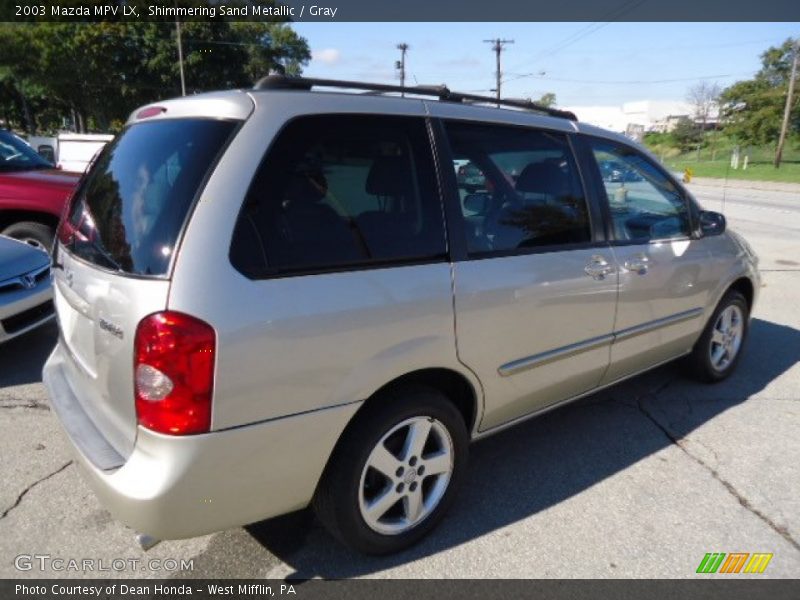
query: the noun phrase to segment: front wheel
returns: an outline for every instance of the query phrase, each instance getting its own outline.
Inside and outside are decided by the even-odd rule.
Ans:
[[[25,221],[12,224],[5,228],[0,234],[22,241],[36,248],[49,253],[53,245],[55,233],[53,229],[42,223]]]
[[[399,390],[372,400],[345,433],[328,466],[315,496],[314,505],[318,516],[329,531],[347,545],[367,554],[389,554],[412,545],[433,529],[442,518],[452,501],[464,475],[468,448],[468,436],[463,417],[446,397],[431,388]]]
[[[740,357],[742,348],[748,332],[749,312],[747,301],[741,293],[731,290],[721,300],[689,357],[689,364],[695,376],[702,381],[715,382],[725,379],[734,371]]]

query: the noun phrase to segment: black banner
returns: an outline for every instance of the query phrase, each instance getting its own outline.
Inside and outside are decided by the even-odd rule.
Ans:
[[[317,580],[301,581],[293,580],[112,580],[0,580],[0,597],[4,600],[16,599],[69,600],[96,598],[103,600],[168,600],[188,598],[207,600],[221,598],[237,598],[247,600],[264,600],[274,598],[306,600],[330,599],[365,600],[420,600],[426,598],[441,600],[481,600],[534,598],[540,600],[647,600],[674,599],[731,600],[765,598],[772,600],[794,600],[800,596],[800,581],[794,580],[729,579],[715,578],[707,580],[347,580],[337,581]]]
[[[488,2],[480,0],[404,0],[395,2],[371,0],[321,0],[317,3],[303,0],[141,0],[4,0],[0,9],[0,20],[7,21],[140,21],[209,20],[256,21],[376,22],[555,22],[559,21],[698,22],[769,22],[773,21],[788,22],[800,20],[800,1],[794,0],[673,0],[666,2],[655,0],[569,0],[557,2],[550,0],[495,0]]]

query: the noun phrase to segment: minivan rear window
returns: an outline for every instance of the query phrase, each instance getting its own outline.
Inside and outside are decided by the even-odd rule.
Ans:
[[[236,122],[224,120],[193,118],[144,122],[130,126],[101,152],[78,190],[66,220],[61,227],[59,238],[70,253],[103,268],[138,276],[162,276],[166,274],[179,236],[199,189],[234,130]]]

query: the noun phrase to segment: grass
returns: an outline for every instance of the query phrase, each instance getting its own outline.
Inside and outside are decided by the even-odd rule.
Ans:
[[[781,182],[800,183],[800,162],[784,162],[778,170],[769,162],[750,163],[747,169],[742,169],[740,164],[740,169],[731,169],[729,160],[706,161],[696,162],[694,156],[689,157],[681,157],[666,160],[665,164],[671,171],[683,173],[686,168],[691,169],[694,177],[726,178],[730,179]]]
[[[785,147],[781,166],[778,170],[772,166],[775,150],[775,145],[741,147],[740,169],[730,169],[730,159],[735,142],[720,132],[711,132],[706,135],[703,145],[699,151],[693,150],[682,154],[674,145],[667,134],[651,135],[649,140],[645,137],[645,143],[661,160],[664,165],[673,172],[682,173],[688,168],[692,170],[694,177],[707,177],[746,180],[800,183],[800,139],[796,136],[789,139]],[[749,156],[748,169],[741,168],[745,154]]]

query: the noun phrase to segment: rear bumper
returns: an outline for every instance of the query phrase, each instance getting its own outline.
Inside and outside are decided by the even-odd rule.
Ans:
[[[54,319],[55,315],[52,303],[53,294],[51,285],[49,280],[45,280],[32,289],[0,293],[0,344],[34,329]]]
[[[94,427],[77,427],[82,409],[63,374],[63,350],[59,343],[45,366],[44,378],[54,410],[74,447],[86,479],[103,504],[117,519],[139,531],[161,539],[174,539],[192,537],[258,521],[305,507],[310,501],[328,458],[346,424],[359,407],[356,403],[206,434],[181,437],[162,435],[139,427],[133,452],[117,467],[98,459],[97,452],[104,447],[103,439],[86,439],[103,435]]]

